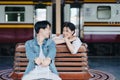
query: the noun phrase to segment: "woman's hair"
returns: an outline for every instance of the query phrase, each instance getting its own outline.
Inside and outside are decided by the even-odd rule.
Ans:
[[[51,28],[51,24],[47,21],[38,21],[35,25],[35,32],[38,33],[39,33],[39,30],[42,29],[48,28],[47,27],[48,24]]]
[[[70,22],[64,22],[63,26],[64,27],[62,28],[67,27],[72,31],[74,31],[75,34],[75,30],[76,28],[74,24]]]

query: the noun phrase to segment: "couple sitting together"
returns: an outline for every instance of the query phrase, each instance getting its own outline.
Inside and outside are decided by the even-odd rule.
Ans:
[[[66,43],[66,44],[68,48],[72,54],[76,54],[82,43],[78,37],[74,36],[75,31],[75,27],[74,24],[73,24],[69,22],[65,22],[63,26],[63,34],[59,36],[57,36],[51,39],[49,38],[50,36],[51,28],[51,24],[47,21],[40,21],[35,24],[35,30],[37,34],[36,38],[32,39],[33,40],[29,40],[25,43],[26,53],[27,59],[29,60],[26,70],[23,77],[22,76],[22,80],[62,80],[59,76],[56,68],[54,62],[56,54],[56,44]]]

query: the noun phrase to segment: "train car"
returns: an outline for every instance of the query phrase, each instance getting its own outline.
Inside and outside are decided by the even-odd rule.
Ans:
[[[33,0],[35,1],[29,0],[20,1],[14,0],[7,0],[5,1],[1,0],[0,3],[0,13],[1,11],[0,18],[0,46],[1,44],[0,49],[0,56],[4,56],[9,55],[11,56],[14,55],[14,51],[16,43],[22,43],[28,40],[33,38],[35,36],[33,26],[34,28],[34,23],[41,20],[47,20],[51,22],[52,20],[51,21],[52,17],[51,19],[52,10],[51,12],[52,9],[48,2],[43,3]],[[37,5],[38,4],[40,5]]]
[[[83,28],[84,41],[89,43],[89,45],[91,48],[91,53],[94,53],[94,55],[109,55],[107,56],[120,55],[120,49],[120,20],[119,18],[120,14],[120,8],[119,4],[120,0],[116,1],[109,0],[112,2],[92,2],[86,3],[83,5],[84,13],[84,30]]]
[[[118,0],[92,0],[61,0],[60,8],[61,12],[60,11],[60,16],[56,16],[57,13],[55,1],[47,0],[29,0],[21,1],[23,0],[18,1],[14,0],[9,0],[5,1],[1,0],[0,3],[0,13],[1,11],[0,18],[0,44],[1,44],[0,48],[0,52],[4,54],[13,54],[13,51],[16,43],[20,42],[24,42],[29,39],[32,39],[35,35],[33,27],[35,22],[43,20],[48,20],[52,25],[52,33],[56,34],[58,30],[61,34],[62,26],[63,22],[69,21],[75,24],[76,28],[76,35],[79,36],[82,41],[88,43],[89,50],[90,54],[88,55],[103,55],[101,56],[107,55],[111,56],[112,55],[120,55],[120,46],[119,48],[120,42],[120,18],[119,20],[120,12],[120,7],[119,5],[120,1]],[[56,24],[57,20],[56,17],[61,18],[60,23],[61,24],[60,29],[57,28],[60,28]]]
[[[31,5],[0,5],[0,9],[1,13],[0,18],[1,16],[0,21],[0,42],[5,43],[12,43],[23,42],[28,39],[32,38],[33,34],[33,6]]]
[[[33,20],[34,22],[33,16],[34,12],[33,14],[34,7],[32,3],[31,4],[27,4],[30,2],[26,3],[28,2],[11,1],[0,1],[0,13],[1,11],[0,18],[0,46],[1,44],[0,49],[0,55],[4,55],[2,56],[9,55],[13,55],[14,51],[15,44],[19,42],[24,42],[29,39],[33,38],[33,24],[34,26]]]

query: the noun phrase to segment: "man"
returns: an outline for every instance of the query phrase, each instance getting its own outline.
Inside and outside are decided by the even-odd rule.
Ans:
[[[42,80],[44,79],[45,80],[49,79],[47,80],[61,80],[61,78],[56,74],[58,74],[55,66],[54,61],[56,54],[56,46],[54,42],[54,40],[53,42],[50,38],[49,40],[50,33],[50,29],[51,25],[48,21],[40,21],[36,23],[35,26],[35,30],[37,34],[36,38],[32,39],[33,40],[29,40],[25,43],[26,51],[26,55],[29,61],[25,72],[23,77],[22,80],[36,80],[40,79],[38,80],[42,79]]]

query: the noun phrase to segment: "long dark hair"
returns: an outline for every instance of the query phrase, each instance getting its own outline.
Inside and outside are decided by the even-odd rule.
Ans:
[[[74,35],[75,31],[76,28],[74,24],[70,22],[64,22],[63,26],[64,27],[62,28],[67,27],[72,31],[74,31],[74,33],[73,33]]]

